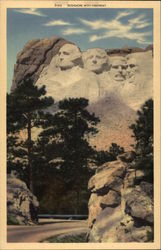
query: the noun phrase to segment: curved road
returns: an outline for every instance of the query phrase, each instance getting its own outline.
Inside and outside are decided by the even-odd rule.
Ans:
[[[72,233],[70,234],[86,232],[88,231],[87,225],[87,221],[82,220],[78,221],[60,220],[54,220],[50,219],[52,220],[48,220],[48,222],[42,222],[38,225],[26,226],[7,226],[7,242],[39,242],[49,237],[63,234],[67,234]]]

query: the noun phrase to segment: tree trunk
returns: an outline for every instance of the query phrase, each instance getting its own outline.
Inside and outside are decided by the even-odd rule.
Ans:
[[[32,168],[32,159],[31,155],[32,151],[32,146],[31,142],[32,144],[31,135],[31,115],[29,112],[28,117],[28,127],[27,125],[28,139],[27,137],[28,141],[27,145],[28,151],[28,157],[29,173],[29,188],[32,193],[33,193],[33,183]]]
[[[77,192],[77,201],[76,210],[76,214],[78,214],[80,210],[79,211],[80,203],[80,190],[77,190],[76,194]]]
[[[77,118],[77,114],[75,111],[74,116],[74,123],[75,129],[74,133],[75,132],[74,136],[75,140],[75,151],[76,159],[75,157],[76,173],[77,177],[78,177],[80,173],[79,173],[78,169],[80,168],[78,167],[80,163],[79,158],[79,154],[77,152],[78,147],[79,147],[77,139],[78,135],[77,136],[78,130],[78,123]],[[78,214],[80,210],[79,211],[80,203],[80,195],[79,180],[77,183],[78,186],[76,192],[76,214]]]

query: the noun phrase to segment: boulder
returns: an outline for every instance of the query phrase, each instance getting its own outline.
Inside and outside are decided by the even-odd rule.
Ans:
[[[120,161],[115,161],[107,163],[106,163],[101,167],[103,168],[98,169],[95,175],[89,180],[88,187],[91,192],[93,192],[101,194],[106,194],[109,189],[111,189],[117,192],[120,192],[123,184],[123,178],[125,174],[126,170],[126,165]]]
[[[90,197],[89,203],[88,204],[89,208],[89,212],[88,223],[89,228],[91,228],[97,217],[100,213],[102,210],[101,205],[100,207],[100,203],[102,199],[102,197],[97,195],[98,194],[92,193]]]
[[[139,187],[141,186],[138,186],[132,190],[126,197],[126,205],[125,209],[126,213],[135,218],[137,224],[141,224],[152,225],[153,223],[153,206],[152,199]]]
[[[119,159],[124,162],[129,163],[130,163],[135,159],[135,155],[136,156],[134,151],[130,151],[126,152],[118,156],[118,160]]]
[[[111,208],[113,207],[108,207],[101,211],[101,212],[97,217],[95,222],[90,232],[89,239],[90,242],[116,242],[117,240],[117,235],[115,234],[116,228],[121,220],[123,219],[123,214],[120,208],[121,207]]]
[[[143,181],[140,183],[140,187],[142,191],[144,191],[147,195],[148,196],[152,199],[153,197],[153,185],[150,183]]]
[[[115,191],[111,190],[109,190],[109,191],[106,195],[102,196],[95,194],[97,193],[92,193],[90,197],[89,204],[88,202],[89,209],[88,226],[91,227],[92,227],[95,222],[95,221],[97,217],[102,211],[104,209],[108,207],[109,207],[113,208],[119,206],[121,202],[121,197],[119,193]]]
[[[120,242],[147,242],[148,240],[148,233],[151,232],[151,228],[152,227],[148,226],[135,227],[134,224],[135,223],[133,218],[130,216],[126,214],[120,223],[120,224],[116,229],[117,241]]]
[[[120,205],[121,201],[121,197],[120,193],[112,190],[108,190],[110,191],[106,194],[108,195],[105,195],[102,197],[100,205],[103,209],[107,207],[115,207],[119,205]]]
[[[30,224],[36,222],[37,222],[37,212],[39,204],[36,197],[31,193],[24,182],[19,179],[15,176],[11,174],[7,176],[7,215],[9,220],[15,220],[17,224]]]
[[[126,175],[124,179],[124,187],[125,189],[129,188],[134,187],[135,183],[135,180],[139,181],[143,180],[143,179],[145,176],[144,172],[142,170],[138,170],[136,171],[133,167],[132,169],[130,165],[130,168],[128,168]]]
[[[121,208],[121,194],[123,186],[123,179],[126,173],[127,165],[119,160],[111,162],[104,164],[96,170],[96,174],[89,180],[88,188],[90,189],[92,193],[89,202],[89,215],[88,224],[91,230],[89,236],[90,242],[111,242],[116,241],[114,231],[119,222],[123,217],[124,214]],[[106,235],[108,231],[108,236]]]
[[[142,180],[145,178],[143,171],[139,170],[135,171],[131,163],[133,156],[130,152],[124,154],[115,161],[106,163],[96,169],[96,173],[89,181],[88,186],[91,192],[91,196],[89,202],[89,215],[88,224],[90,229],[89,236],[89,241],[93,242],[145,242],[152,241],[153,213],[153,185]],[[139,180],[139,185],[135,186],[135,179]]]

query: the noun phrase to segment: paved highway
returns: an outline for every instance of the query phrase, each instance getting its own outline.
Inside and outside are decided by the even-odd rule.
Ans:
[[[87,227],[87,221],[83,220],[76,221],[62,220],[47,219],[45,220],[41,219],[39,223],[39,225],[25,226],[18,226],[8,225],[7,228],[7,241],[10,242],[38,242],[52,236],[56,236],[62,234],[76,233],[87,232],[88,228]]]

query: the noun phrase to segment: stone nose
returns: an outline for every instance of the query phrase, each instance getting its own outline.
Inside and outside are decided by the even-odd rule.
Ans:
[[[118,70],[121,74],[122,72],[123,71],[121,66],[119,66]]]
[[[92,61],[95,65],[97,62],[97,61],[94,57],[94,59],[92,59]]]

